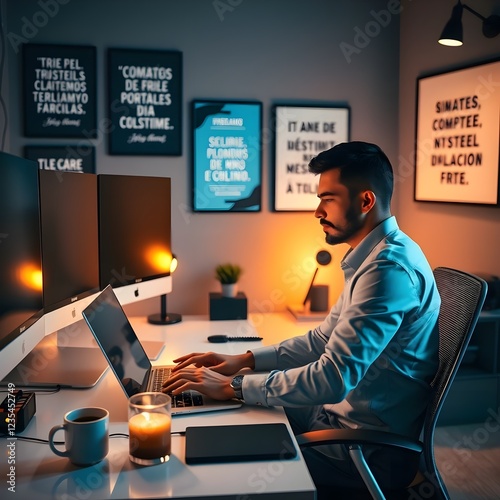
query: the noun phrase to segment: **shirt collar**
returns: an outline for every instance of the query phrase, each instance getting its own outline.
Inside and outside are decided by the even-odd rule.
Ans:
[[[353,249],[348,250],[341,263],[341,266],[346,274],[350,268],[353,272],[357,270],[377,244],[390,233],[399,229],[395,216],[391,216],[380,223]]]

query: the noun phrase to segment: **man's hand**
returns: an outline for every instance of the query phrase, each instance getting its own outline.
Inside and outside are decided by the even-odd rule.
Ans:
[[[242,369],[247,368],[253,369],[255,364],[253,354],[250,352],[238,355],[229,355],[210,352],[205,353],[192,353],[173,360],[177,365],[173,368],[172,373],[174,374],[190,365],[193,365],[198,368],[202,367],[206,367],[213,371],[223,375],[234,375]]]
[[[189,367],[176,370],[163,385],[163,392],[172,393],[175,395],[187,390],[195,390],[217,400],[226,400],[234,398],[234,392],[230,385],[232,377],[226,376],[216,372],[211,369],[203,367]]]

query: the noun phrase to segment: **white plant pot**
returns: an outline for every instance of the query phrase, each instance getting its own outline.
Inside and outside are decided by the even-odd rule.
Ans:
[[[235,298],[238,292],[238,287],[237,283],[233,283],[235,284],[221,284],[222,289],[221,293],[223,297],[228,297]]]

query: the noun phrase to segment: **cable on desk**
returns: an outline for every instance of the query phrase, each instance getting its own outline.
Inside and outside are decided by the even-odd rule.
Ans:
[[[48,440],[40,438],[25,436],[15,436],[15,439],[24,441],[37,443],[44,444],[48,444],[49,442]],[[111,438],[116,437],[129,438],[129,435],[125,433],[113,433],[108,436]],[[62,441],[54,441],[55,446],[56,445],[62,445],[66,442]],[[7,435],[6,434],[2,434],[1,433],[0,438],[7,437]]]

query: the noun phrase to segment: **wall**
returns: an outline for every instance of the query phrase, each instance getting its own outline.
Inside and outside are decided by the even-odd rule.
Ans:
[[[184,58],[184,96],[183,155],[179,157],[141,157],[109,156],[106,151],[106,134],[101,130],[95,142],[98,173],[114,173],[171,176],[173,189],[173,248],[179,259],[179,266],[173,278],[173,291],[169,297],[169,310],[186,314],[208,313],[208,292],[219,289],[212,275],[216,264],[227,261],[238,263],[245,269],[239,287],[248,294],[250,311],[273,311],[285,309],[286,304],[302,300],[315,267],[314,258],[317,251],[326,247],[322,230],[311,213],[272,213],[271,194],[272,164],[270,110],[273,103],[336,104],[351,107],[351,138],[378,143],[395,162],[398,154],[398,113],[399,14],[387,0],[368,1],[328,0],[142,0],[24,0],[20,2],[1,1],[7,16],[3,27],[8,35],[18,35],[33,43],[96,45],[98,57],[98,121],[101,126],[106,116],[106,48],[113,47],[181,50]],[[189,104],[194,98],[255,99],[263,101],[264,117],[263,176],[263,210],[259,213],[191,213]],[[7,40],[8,75],[10,90],[8,101],[10,140],[6,149],[20,156],[24,145],[53,143],[57,141],[30,140],[22,136],[22,110],[20,53]],[[330,284],[330,300],[334,300],[342,284],[339,262],[347,248],[339,246],[330,249],[334,258],[329,267],[320,269],[317,282]],[[150,300],[129,311],[143,313],[156,312],[159,302]],[[48,5],[52,7],[50,14],[44,14]]]
[[[399,199],[398,214],[401,223],[420,244],[426,253],[433,267],[442,265],[459,268],[467,271],[500,274],[500,260],[498,256],[498,236],[500,232],[500,208],[469,205],[413,201],[413,170],[406,167],[410,163],[414,165],[413,156],[415,136],[415,123],[416,79],[421,76],[481,62],[500,55],[500,35],[491,39],[484,38],[481,31],[481,21],[470,13],[463,11],[464,45],[456,48],[440,46],[437,39],[450,16],[455,0],[436,2],[428,0],[407,3],[401,15],[400,94],[399,122],[400,126],[399,164],[404,181],[399,184]],[[500,15],[500,2],[496,0],[476,0],[466,3],[486,17],[492,14]],[[494,92],[500,92],[499,82],[495,83]]]

